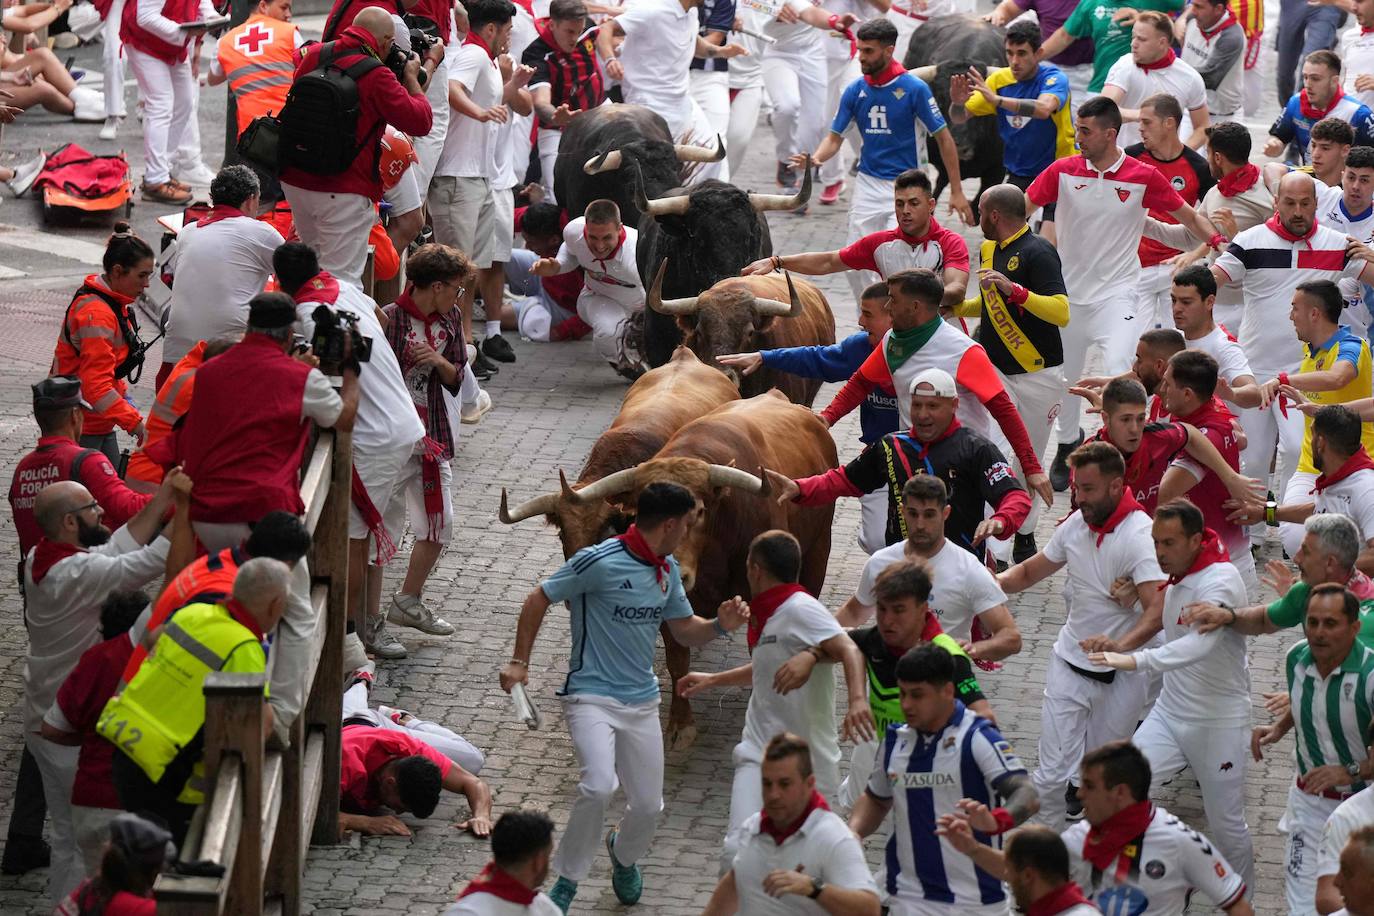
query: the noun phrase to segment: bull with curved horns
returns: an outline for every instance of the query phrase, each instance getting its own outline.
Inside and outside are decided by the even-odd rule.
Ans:
[[[808,202],[812,188],[812,170],[807,167],[801,189],[794,195],[747,193],[734,186],[713,180],[651,198],[652,182],[647,178],[639,184],[636,207],[645,213],[640,222],[636,258],[642,282],[647,289],[665,261],[670,261],[663,275],[662,296],[673,299],[695,296],[727,277],[737,277],[744,266],[773,252],[765,212],[796,210]],[[646,309],[644,313],[643,356],[650,365],[662,365],[683,339],[675,318]]]

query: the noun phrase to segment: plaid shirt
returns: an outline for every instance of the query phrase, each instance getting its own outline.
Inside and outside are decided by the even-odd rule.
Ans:
[[[444,388],[453,396],[458,396],[467,359],[465,342],[457,309],[435,320],[428,335],[424,324],[413,318],[393,302],[382,309],[387,318],[386,338],[395,353],[408,388],[416,405],[417,412],[425,425],[427,437],[440,446],[442,460],[451,460],[455,450],[455,439],[443,393]],[[436,368],[427,371],[416,365],[410,347],[417,343],[428,343],[458,370],[453,386],[443,383]],[[441,338],[441,345],[436,346],[433,334]]]

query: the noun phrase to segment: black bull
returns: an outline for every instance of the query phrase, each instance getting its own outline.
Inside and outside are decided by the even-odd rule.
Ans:
[[[965,178],[976,177],[979,181],[978,196],[989,187],[1001,183],[1005,175],[1002,140],[998,131],[996,117],[976,117],[959,126],[949,119],[951,77],[975,65],[985,75],[990,69],[1006,66],[1003,30],[977,17],[954,15],[933,18],[912,34],[903,65],[909,70],[932,66],[936,68],[934,77],[926,79],[946,120],[959,157],[961,176]],[[929,161],[936,165],[939,175],[933,193],[937,200],[950,180],[933,136],[927,140]],[[973,199],[976,214],[977,199],[976,195]]]

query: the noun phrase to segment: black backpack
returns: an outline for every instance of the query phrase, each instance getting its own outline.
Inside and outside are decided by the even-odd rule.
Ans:
[[[317,68],[295,79],[280,116],[281,130],[278,152],[280,165],[294,167],[311,174],[334,175],[346,171],[362,151],[356,141],[360,104],[358,82],[366,73],[383,66],[382,62],[364,52],[345,51],[345,55],[362,54],[357,62],[347,67],[338,67],[336,41],[322,45]]]

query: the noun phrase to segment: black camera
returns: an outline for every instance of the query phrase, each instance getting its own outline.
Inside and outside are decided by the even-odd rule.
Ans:
[[[413,57],[421,57],[433,47],[438,40],[422,29],[411,27],[410,34],[411,53],[407,53],[394,43],[383,62],[396,76],[398,80],[402,80],[406,64]],[[421,87],[427,86],[428,73],[422,68],[417,73],[417,80]]]
[[[351,341],[351,361],[349,365],[365,363],[371,360],[372,341],[358,330],[358,317],[346,312],[336,312],[324,305],[320,305],[311,313],[315,326],[310,348],[323,365],[338,366],[345,364],[345,341]]]

